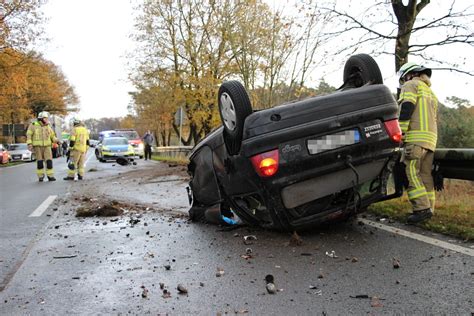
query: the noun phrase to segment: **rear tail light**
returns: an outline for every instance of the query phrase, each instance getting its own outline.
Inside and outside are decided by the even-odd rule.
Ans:
[[[398,119],[393,119],[395,120],[392,120],[384,122],[385,127],[388,134],[391,140],[396,143],[400,143],[402,138],[402,133],[399,124]]]
[[[278,149],[259,154],[254,156],[250,158],[254,168],[258,175],[262,177],[270,177],[274,175],[278,171],[279,161],[279,156]]]

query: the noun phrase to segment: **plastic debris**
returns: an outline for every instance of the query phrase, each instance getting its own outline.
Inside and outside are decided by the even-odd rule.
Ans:
[[[333,249],[331,252],[326,252],[326,254],[325,252],[326,256],[333,258],[338,258],[338,257]]]
[[[216,277],[220,277],[224,275],[224,273],[225,273],[223,268],[218,267],[217,269],[216,276]]]
[[[254,235],[246,235],[248,236],[243,236],[243,241],[245,245],[249,245],[253,244],[254,243],[252,242],[257,240],[257,237]]]
[[[401,265],[400,262],[397,258],[393,258],[392,262],[393,264],[393,268],[396,269],[400,268]]]

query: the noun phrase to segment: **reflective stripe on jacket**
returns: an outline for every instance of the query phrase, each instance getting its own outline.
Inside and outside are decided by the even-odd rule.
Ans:
[[[49,124],[43,126],[40,122],[36,121],[28,126],[27,135],[27,144],[30,144],[34,146],[51,146],[56,140],[55,134],[53,130]]]
[[[405,134],[404,143],[413,143],[431,151],[435,151],[437,140],[437,119],[438,101],[435,95],[432,91],[430,87],[431,84],[428,77],[423,76],[421,77],[416,77],[404,84],[402,88],[399,100],[399,104],[406,102],[414,103],[415,107],[410,119],[400,122],[401,131]]]
[[[75,142],[73,147],[72,150],[76,150],[82,152],[86,152],[87,150],[87,140],[89,140],[89,132],[84,126],[80,125],[73,128],[70,136],[70,140]]]

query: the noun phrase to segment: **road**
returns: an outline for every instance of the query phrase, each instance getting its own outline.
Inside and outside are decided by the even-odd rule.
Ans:
[[[474,310],[474,248],[472,243],[464,243],[395,223],[388,226],[371,218],[320,228],[312,232],[300,233],[302,244],[293,244],[290,234],[267,231],[256,228],[244,227],[229,231],[216,226],[188,222],[184,215],[187,208],[185,168],[153,162],[139,161],[137,166],[120,167],[112,163],[100,164],[91,159],[86,170],[94,169],[83,182],[36,183],[32,164],[0,171],[1,183],[15,183],[16,190],[8,191],[8,196],[16,197],[2,209],[2,261],[7,252],[7,263],[17,265],[15,272],[0,293],[0,315],[101,314],[189,314],[212,315],[222,314],[292,315],[397,314],[424,315],[429,314],[470,315]],[[93,200],[98,202],[111,200],[128,201],[125,214],[117,217],[76,218],[74,212]],[[50,195],[59,195],[54,203],[38,218],[28,216]],[[264,278],[268,274],[273,274],[278,293],[267,294]],[[245,245],[242,238],[247,235],[257,236],[251,245]],[[176,289],[179,283],[187,288],[188,294],[179,294]],[[58,179],[62,175],[60,161],[56,164]],[[26,198],[33,192],[39,195],[36,199]],[[170,294],[164,294],[161,284]],[[12,241],[16,246],[6,247]]]

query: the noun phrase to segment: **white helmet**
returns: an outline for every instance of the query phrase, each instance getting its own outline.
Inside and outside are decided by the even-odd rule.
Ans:
[[[71,122],[73,125],[77,125],[82,123],[82,121],[78,116],[74,116],[71,120]]]
[[[50,114],[46,111],[41,111],[38,115],[38,119],[49,118]]]

